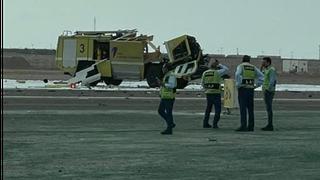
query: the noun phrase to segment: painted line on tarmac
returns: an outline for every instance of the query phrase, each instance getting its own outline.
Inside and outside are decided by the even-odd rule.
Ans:
[[[85,97],[67,96],[3,96],[5,100],[6,99],[73,99],[86,100],[93,99],[91,100],[98,99],[104,99],[123,100],[159,100],[159,97],[122,97],[124,96],[118,97]],[[303,101],[301,102],[308,101],[313,101],[311,102],[317,101],[315,102],[320,101],[320,99],[316,98],[305,99],[299,98],[301,99],[295,98],[275,98],[274,101]],[[201,98],[189,97],[178,97],[175,99],[180,100],[201,100],[201,101],[206,99],[205,97]],[[255,101],[263,101],[263,98],[255,98]]]
[[[39,134],[46,133],[44,134],[53,133],[53,134],[60,133],[69,133],[67,134],[80,133],[126,133],[147,132],[157,132],[160,130],[158,129],[121,129],[119,130],[4,130],[5,133],[22,133],[20,134],[29,133],[35,133]],[[203,130],[201,129],[184,129],[187,130]],[[83,139],[84,141],[84,138],[80,138]]]
[[[121,114],[119,115],[128,114],[134,114],[153,115],[158,115],[158,111],[146,110],[6,110],[5,109],[4,114],[15,114],[24,115],[28,114],[32,115],[35,114],[54,115],[84,115],[99,114],[103,115],[114,114]],[[195,116],[203,116],[205,112],[187,112],[177,111],[179,112],[174,112],[174,115]]]
[[[111,115],[109,114],[118,115],[134,114],[149,115],[158,115],[158,112],[155,110],[4,110],[3,114],[8,115],[91,115],[95,114],[100,115]],[[197,112],[175,111],[173,113],[174,116],[204,116],[204,111],[198,112]],[[318,111],[307,110],[301,111],[296,111],[295,109],[294,113],[315,113],[320,114],[320,112]],[[221,112],[221,116],[239,116],[238,109],[235,109],[231,115],[226,115],[222,113]],[[282,113],[293,113],[293,111],[278,110],[280,111],[275,111],[273,112]],[[257,110],[259,111],[255,111],[255,113],[265,113],[265,111],[263,110]],[[212,112],[211,115],[214,115],[214,112]]]

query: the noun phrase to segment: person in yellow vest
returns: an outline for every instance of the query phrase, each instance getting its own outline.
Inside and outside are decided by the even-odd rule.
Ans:
[[[223,81],[222,75],[223,76],[226,74],[229,69],[225,66],[221,64],[220,65],[218,61],[216,61],[210,65],[210,69],[204,72],[202,76],[202,86],[205,90],[206,97],[207,101],[207,105],[203,122],[203,128],[219,128],[218,123],[220,119],[221,109],[221,97],[222,89],[221,85]],[[215,110],[214,121],[213,119],[213,124],[212,127],[209,123],[210,114],[212,110],[212,109],[213,104],[214,106]]]
[[[254,89],[262,85],[264,77],[263,73],[256,67],[254,65],[250,64],[251,57],[247,55],[244,55],[241,64],[237,66],[236,72],[235,74],[236,86],[238,89],[238,98],[240,110],[240,127],[235,131],[254,131]],[[248,113],[248,124],[247,121],[247,111]]]
[[[159,115],[164,119],[167,125],[167,128],[163,131],[160,133],[164,135],[169,135],[173,134],[172,129],[176,126],[173,120],[173,117],[172,112],[175,99],[177,82],[176,77],[173,73],[172,71],[168,71],[165,75],[162,81],[159,80],[160,88],[160,98],[161,98],[158,110]]]
[[[264,81],[262,87],[264,97],[264,101],[266,106],[266,109],[268,117],[268,124],[260,130],[267,131],[273,131],[273,119],[272,102],[274,97],[277,79],[276,81],[276,70],[271,64],[271,58],[269,57],[264,57],[262,63],[262,71],[264,74]]]

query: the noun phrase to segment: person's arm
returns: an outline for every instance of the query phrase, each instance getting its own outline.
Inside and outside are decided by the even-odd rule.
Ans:
[[[256,86],[257,87],[261,86],[263,83],[264,79],[264,75],[259,69],[255,67],[255,71],[257,79]]]
[[[204,79],[205,71],[202,75],[201,80],[201,86],[204,87]]]
[[[276,71],[273,69],[271,69],[270,74],[270,80],[268,88],[269,90],[273,88],[276,84]]]
[[[242,82],[242,78],[241,74],[243,69],[242,70],[241,66],[237,66],[236,72],[235,73],[236,87],[240,87],[240,86]]]
[[[221,76],[226,75],[224,74],[228,74],[226,73],[230,70],[229,69],[227,66],[220,64],[217,66],[221,69],[218,70],[218,74]]]
[[[165,87],[172,89],[176,88],[176,77],[172,75],[170,75],[167,83],[165,83]]]

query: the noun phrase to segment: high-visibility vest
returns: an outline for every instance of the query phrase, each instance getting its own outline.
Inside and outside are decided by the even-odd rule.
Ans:
[[[264,81],[262,86],[262,90],[264,91],[267,90],[273,92],[275,91],[275,83],[273,86],[269,87],[270,81],[270,77],[271,73],[276,71],[274,67],[271,66],[264,70]]]
[[[204,72],[202,81],[203,83],[204,88],[206,89],[205,93],[208,94],[218,94],[222,93],[222,86],[221,88],[222,79],[217,70],[208,70]]]
[[[163,84],[164,84],[161,88],[160,91],[160,95],[161,99],[174,99],[176,94],[176,88],[170,88],[166,87],[165,86],[166,82],[167,84],[169,80],[169,78],[172,74],[172,72],[168,72],[164,77],[163,80]],[[175,84],[175,87],[178,85],[176,84]]]
[[[241,86],[247,88],[254,88],[254,84],[256,77],[255,66],[249,63],[243,63],[239,65],[242,69],[242,79]]]

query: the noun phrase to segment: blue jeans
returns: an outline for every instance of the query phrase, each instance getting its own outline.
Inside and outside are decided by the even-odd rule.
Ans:
[[[221,94],[207,94],[207,105],[204,119],[203,123],[205,124],[203,125],[208,124],[211,111],[212,111],[212,107],[214,104],[215,112],[213,124],[214,126],[218,123],[220,119],[221,109]]]
[[[159,115],[165,120],[168,128],[172,128],[174,125],[172,112],[175,99],[161,99],[158,110]]]
[[[238,88],[238,98],[240,109],[240,117],[241,128],[255,129],[254,128],[254,89],[252,88],[246,88],[240,87],[242,88]],[[248,112],[248,117],[249,115],[248,122],[247,124],[247,122],[247,110]],[[246,125],[248,124],[248,126]]]
[[[273,126],[273,115],[272,104],[273,98],[275,93],[270,91],[265,91],[263,92],[264,94],[264,100],[266,107],[266,109],[268,117],[268,126]]]

